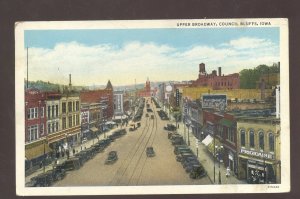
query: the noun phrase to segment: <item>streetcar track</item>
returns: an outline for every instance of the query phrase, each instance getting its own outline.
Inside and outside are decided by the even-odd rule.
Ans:
[[[112,185],[118,185],[122,179],[130,165],[137,152],[146,136],[149,128],[148,122],[149,118],[147,118],[146,121],[145,125],[136,143],[131,149],[124,160],[123,160],[121,165],[118,169],[112,180],[111,180],[109,184]]]

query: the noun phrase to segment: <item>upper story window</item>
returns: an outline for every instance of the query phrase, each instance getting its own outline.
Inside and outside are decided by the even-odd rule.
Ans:
[[[245,147],[245,132],[246,131],[242,130],[241,129],[240,134],[241,146],[244,147]]]
[[[47,117],[50,118],[52,117],[50,117],[51,113],[51,106],[48,106],[47,109],[48,109],[47,113]]]
[[[34,108],[29,108],[27,114],[27,118],[29,119],[33,119],[38,118],[38,108],[36,107]]]
[[[66,117],[63,117],[62,120],[62,129],[66,129]]]
[[[275,141],[274,134],[273,133],[269,133],[269,150],[270,152],[274,152],[275,145]]]
[[[259,146],[260,150],[264,150],[264,133],[263,132],[259,132]]]
[[[58,108],[59,110],[58,105],[56,105],[56,114],[55,114],[57,118],[58,116]]]
[[[72,112],[72,102],[68,102],[68,112]]]
[[[250,148],[254,148],[255,146],[255,138],[254,131],[252,130],[250,130],[249,137],[250,144]]]
[[[79,101],[76,101],[76,111],[79,111]]]
[[[41,107],[41,118],[44,118],[44,107]]]
[[[66,102],[62,102],[62,113],[66,113]]]
[[[234,142],[234,130],[232,128],[228,128],[227,137],[227,138],[230,142]]]

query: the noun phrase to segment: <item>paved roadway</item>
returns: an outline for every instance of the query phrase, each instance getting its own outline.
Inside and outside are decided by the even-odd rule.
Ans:
[[[93,159],[85,163],[83,167],[78,170],[73,171],[69,171],[67,175],[63,180],[57,182],[52,186],[93,186],[98,185],[103,186],[108,185],[112,186],[137,185],[182,185],[205,184],[212,184],[208,177],[196,180],[190,179],[188,175],[182,167],[180,163],[176,161],[172,145],[167,137],[167,133],[162,127],[169,122],[167,121],[162,121],[158,115],[156,107],[148,98],[146,101],[145,105],[144,114],[141,121],[141,126],[138,130],[130,132],[128,129],[126,135],[116,140],[102,153],[98,153]],[[118,161],[111,165],[104,165],[107,155],[112,150],[118,151]],[[150,117],[145,117],[147,101],[148,99],[152,109],[153,109],[154,119],[150,119]],[[147,158],[145,150],[147,146],[153,146],[156,155],[155,157]]]

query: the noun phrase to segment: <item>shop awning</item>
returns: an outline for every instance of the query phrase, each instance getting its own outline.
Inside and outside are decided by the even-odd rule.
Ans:
[[[214,147],[217,146],[221,146],[221,145],[220,141],[216,138],[215,137],[215,142],[214,144],[214,139],[212,139],[212,142],[207,146],[210,153],[214,155],[212,156],[215,156],[214,151]]]
[[[94,133],[95,133],[99,130],[97,129],[99,128],[93,127],[89,129]]]
[[[29,148],[25,149],[25,156],[27,160],[30,160],[38,157],[48,153],[52,151],[50,147],[46,144],[40,144],[42,145],[37,145],[31,148]]]
[[[209,135],[208,134],[202,142],[205,146],[207,146],[213,141],[213,137]]]
[[[220,124],[227,127],[232,127],[233,126],[233,122],[227,119],[224,118],[220,120],[219,123]]]
[[[109,121],[104,124],[108,125],[115,125],[116,123],[112,121]]]

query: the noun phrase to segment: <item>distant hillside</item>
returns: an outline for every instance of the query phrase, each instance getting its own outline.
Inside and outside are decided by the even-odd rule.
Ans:
[[[28,87],[29,89],[33,88],[38,89],[42,91],[60,91],[64,86],[68,86],[66,85],[56,84],[48,82],[44,82],[44,81],[39,80],[37,81],[29,81],[28,83]],[[72,86],[73,89],[77,91],[84,90],[88,90],[88,88],[87,87],[79,86]],[[24,83],[24,87],[26,88],[26,80]]]

